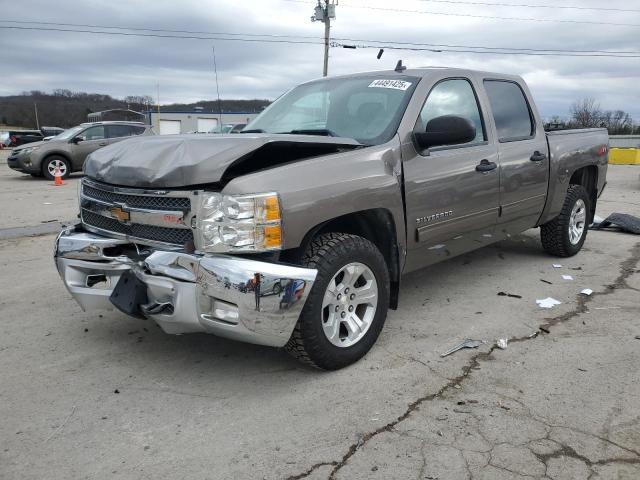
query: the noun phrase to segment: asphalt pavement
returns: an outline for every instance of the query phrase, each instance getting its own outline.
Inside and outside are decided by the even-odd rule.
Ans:
[[[537,229],[410,275],[403,280],[399,310],[391,312],[377,344],[361,362],[337,372],[320,372],[301,365],[280,350],[239,343],[203,334],[167,336],[152,322],[133,319],[116,312],[84,313],[65,290],[51,259],[54,231],[77,215],[76,176],[61,187],[8,170],[0,153],[0,431],[0,478],[5,479],[187,479],[305,478],[320,479],[493,479],[534,478],[563,479],[640,479],[640,236],[591,230],[582,253],[568,259],[556,259],[542,252]],[[609,166],[609,183],[597,210],[601,217],[615,211],[640,216],[640,166]],[[485,341],[478,349],[464,349],[444,358],[439,355],[466,338]],[[535,302],[550,296],[563,303],[546,311]],[[497,339],[508,339],[506,349],[496,348]],[[589,296],[578,293],[587,287],[594,291]]]

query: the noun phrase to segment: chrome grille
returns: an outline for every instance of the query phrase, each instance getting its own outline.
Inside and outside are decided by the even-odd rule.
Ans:
[[[145,196],[132,194],[126,194],[95,188],[85,183],[82,188],[84,197],[92,198],[103,202],[114,203],[124,203],[131,207],[155,210],[190,211],[190,198],[178,197]]]
[[[80,206],[82,222],[89,230],[94,229],[124,237],[138,243],[158,244],[182,247],[194,240],[191,224],[191,198],[198,192],[178,191],[157,191],[115,187],[99,183],[89,179],[82,179]]]
[[[82,210],[82,222],[88,225],[103,230],[140,239],[172,244],[181,246],[188,242],[193,242],[193,233],[191,229],[178,229],[138,224],[133,224],[129,225],[123,224],[116,220],[86,210]]]

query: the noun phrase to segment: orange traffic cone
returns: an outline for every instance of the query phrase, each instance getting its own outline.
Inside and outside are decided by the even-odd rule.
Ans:
[[[63,185],[62,178],[59,167],[56,167],[54,171],[54,185],[57,186],[61,186]]]

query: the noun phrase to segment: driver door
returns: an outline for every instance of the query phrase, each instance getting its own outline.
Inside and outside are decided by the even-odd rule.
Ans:
[[[442,79],[430,91],[417,120],[414,131],[424,132],[429,120],[444,115],[455,115],[470,119],[476,129],[476,138],[465,144],[434,147],[422,152],[418,146],[414,154],[403,160],[406,203],[407,238],[408,246],[406,271],[411,271],[492,242],[499,211],[499,175],[497,147],[486,128],[483,114],[472,81],[467,78]]]
[[[97,125],[88,128],[76,136],[82,139],[72,147],[73,155],[73,165],[75,171],[81,169],[87,156],[94,151],[108,144],[105,134],[105,127],[102,125]]]

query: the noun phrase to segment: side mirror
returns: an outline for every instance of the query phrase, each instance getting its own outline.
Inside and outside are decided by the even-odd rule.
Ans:
[[[473,140],[476,136],[476,129],[472,121],[461,116],[451,115],[444,115],[432,119],[428,122],[424,133],[420,132],[414,133],[414,137],[418,145],[424,149],[436,146],[454,145],[467,143]]]
[[[81,137],[79,136],[75,136],[71,141],[72,143],[77,144],[85,140]]]

